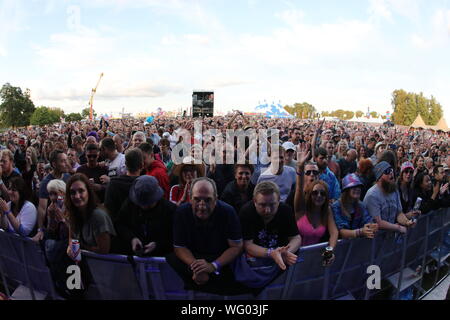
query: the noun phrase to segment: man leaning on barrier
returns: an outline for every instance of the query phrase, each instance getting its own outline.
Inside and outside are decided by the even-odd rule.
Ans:
[[[181,205],[177,210],[174,217],[174,228],[173,232],[174,242],[174,254],[167,255],[167,261],[171,266],[184,281],[186,289],[201,291],[217,294],[231,295],[243,293],[248,290],[235,281],[230,265],[242,251],[243,247],[241,228],[238,216],[233,208],[227,204],[217,199],[217,194],[215,182],[208,178],[202,177],[193,181],[191,186],[192,202]]]
[[[376,179],[376,183],[373,187],[369,189],[364,199],[364,204],[375,221],[378,225],[380,229],[395,231],[402,233],[406,233],[408,228],[414,226],[415,222],[409,219],[418,214],[418,212],[403,213],[400,197],[394,178],[394,173],[392,168],[387,162],[383,161],[375,166],[374,170]]]

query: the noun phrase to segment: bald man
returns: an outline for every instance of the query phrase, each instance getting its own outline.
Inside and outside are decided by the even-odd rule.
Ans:
[[[203,176],[193,181],[191,186],[192,202],[181,205],[175,213],[173,234],[174,254],[167,256],[167,261],[184,281],[187,288],[216,294],[229,295],[240,293],[248,290],[235,281],[230,265],[243,251],[243,242],[240,222],[238,216],[233,207],[217,199],[217,188],[214,181]]]
[[[353,173],[355,173],[357,169],[357,165],[356,161],[357,157],[357,151],[353,149],[349,149],[346,154],[346,157],[344,158],[339,159],[338,162],[340,169],[341,174],[341,178],[343,178],[347,175]]]

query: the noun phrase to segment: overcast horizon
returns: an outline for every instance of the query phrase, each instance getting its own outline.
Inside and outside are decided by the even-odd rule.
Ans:
[[[94,109],[100,114],[126,112],[155,112],[158,106],[167,111],[191,107],[193,90],[206,89],[215,91],[215,110],[225,112],[234,109],[252,112],[259,102],[290,104],[308,102],[320,111],[341,109],[366,112],[368,108],[384,115],[391,110],[391,93],[397,89],[434,96],[443,108],[446,119],[450,122],[450,0],[406,0],[292,1],[247,0],[243,1],[207,0],[0,0],[0,85],[8,82],[23,89],[30,88],[35,106],[60,107],[67,113],[78,112],[87,107],[91,90],[97,82],[100,73],[105,73],[94,101]]]

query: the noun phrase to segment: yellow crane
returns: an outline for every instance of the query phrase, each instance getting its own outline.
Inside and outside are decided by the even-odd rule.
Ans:
[[[101,80],[104,75],[104,73],[101,73],[98,81],[95,88],[93,89],[92,90],[89,102],[90,108],[90,116],[89,118],[91,122],[93,119],[93,102],[94,96],[96,92]]]

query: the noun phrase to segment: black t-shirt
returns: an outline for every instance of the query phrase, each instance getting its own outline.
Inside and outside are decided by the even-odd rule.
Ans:
[[[98,166],[94,168],[90,168],[86,165],[82,165],[77,169],[77,173],[82,173],[86,175],[89,179],[92,178],[96,184],[101,184],[100,177],[103,175],[108,175],[108,170],[106,167],[102,167]]]
[[[194,215],[191,204],[187,203],[180,206],[175,213],[174,220],[174,248],[183,247],[189,249],[195,255],[209,255],[219,257],[223,252],[229,248],[228,240],[235,241],[242,241],[242,235],[241,228],[238,216],[233,208],[229,205],[217,199],[216,206],[211,216],[206,222],[199,219]]]
[[[299,232],[295,221],[294,214],[291,207],[281,202],[275,217],[265,226],[263,219],[257,212],[253,201],[252,201],[243,206],[239,214],[243,232],[243,240],[253,240],[253,243],[264,248],[276,248],[286,246],[289,242],[289,238],[296,236],[300,233]]]
[[[21,176],[18,172],[17,173],[14,169],[9,176],[6,176],[2,175],[2,180],[7,188],[9,188],[9,182],[12,178],[17,177],[21,177]]]

